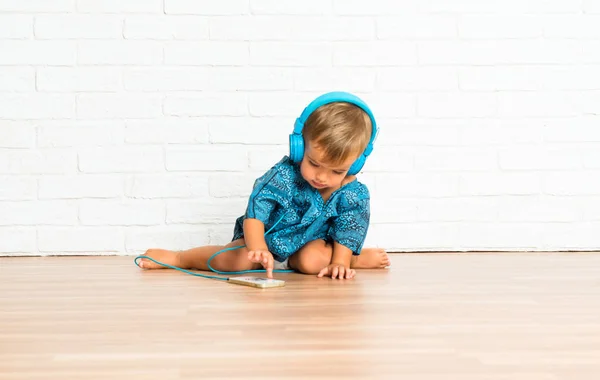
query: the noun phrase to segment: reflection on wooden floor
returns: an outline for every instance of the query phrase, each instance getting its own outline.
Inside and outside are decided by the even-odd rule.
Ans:
[[[600,375],[600,253],[575,253],[437,254],[392,254],[392,269],[359,272],[355,280],[333,280],[295,274],[277,275],[288,282],[284,288],[258,289],[199,278],[170,270],[142,271],[133,264],[133,257],[78,257],[0,258],[0,379],[205,379],[214,378],[297,379],[320,378],[359,379],[477,380],[490,379],[597,380]]]

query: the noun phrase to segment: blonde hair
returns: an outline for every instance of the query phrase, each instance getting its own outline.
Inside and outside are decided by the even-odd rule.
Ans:
[[[305,141],[316,144],[323,148],[324,154],[328,162],[338,165],[344,162],[349,158],[353,156],[359,156],[366,148],[371,137],[372,130],[372,126],[370,118],[361,108],[353,104],[345,102],[336,102],[326,104],[316,109],[308,118],[302,131]]]

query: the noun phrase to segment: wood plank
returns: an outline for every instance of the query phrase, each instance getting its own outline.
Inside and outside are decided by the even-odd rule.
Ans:
[[[170,270],[142,271],[133,264],[133,257],[0,257],[0,379],[110,379],[130,377],[137,379],[256,378],[289,379],[324,378],[365,379],[369,378],[452,379],[544,379],[596,379],[600,369],[600,253],[496,253],[462,254],[391,254],[393,265],[389,270],[360,270],[354,280],[334,280],[296,274],[277,274],[288,282],[284,288],[256,289],[196,277]]]

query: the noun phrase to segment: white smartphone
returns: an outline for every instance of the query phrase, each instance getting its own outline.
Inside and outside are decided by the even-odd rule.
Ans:
[[[228,281],[235,284],[248,286],[262,288],[281,287],[285,286],[285,281],[281,280],[265,278],[261,277],[245,276],[238,277],[232,277],[228,279]]]

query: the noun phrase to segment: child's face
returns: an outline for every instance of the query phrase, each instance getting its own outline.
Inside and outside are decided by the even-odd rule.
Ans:
[[[358,157],[359,156],[351,157],[339,165],[332,165],[325,161],[322,148],[315,144],[308,142],[305,146],[305,152],[300,167],[303,178],[314,188],[320,191],[325,191],[329,189],[335,190],[340,187],[346,176],[348,171]]]

